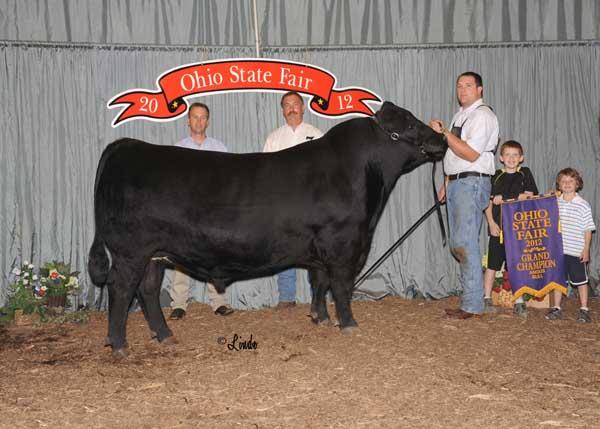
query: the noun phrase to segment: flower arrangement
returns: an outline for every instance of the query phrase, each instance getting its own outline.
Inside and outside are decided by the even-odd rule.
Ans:
[[[508,271],[496,271],[494,282],[492,289],[492,298],[494,302],[494,305],[509,307],[512,305],[512,289],[509,278]],[[536,297],[526,293],[522,295],[525,302],[532,300],[539,302],[543,301],[545,297]],[[487,253],[483,257],[482,262],[483,270],[487,269]]]
[[[496,306],[511,308],[512,306],[512,299],[513,297],[512,290],[507,271],[502,272],[498,271],[496,275],[492,289],[492,300]]]
[[[50,297],[55,296],[65,296],[75,294],[79,288],[78,276],[79,272],[76,271],[72,272],[70,265],[63,262],[53,261],[43,265],[40,270],[40,286],[37,294],[41,296],[46,296]]]
[[[43,304],[41,296],[35,293],[36,284],[38,284],[38,277],[34,271],[34,265],[25,260],[20,268],[16,267],[11,272],[14,277],[14,281],[9,287],[9,296],[7,308],[11,313],[19,309],[23,310],[23,314],[42,313],[41,308]]]
[[[77,294],[79,287],[78,277],[79,272],[71,270],[70,265],[63,262],[54,261],[45,263],[36,274],[34,265],[25,260],[20,268],[16,266],[12,271],[13,281],[9,287],[9,292],[7,308],[13,315],[16,310],[22,310],[23,314],[29,314],[38,313],[44,319],[48,306],[55,306],[59,301],[63,307],[67,304],[66,296]],[[56,297],[63,299],[56,302]]]
[[[493,292],[499,293],[503,290],[508,291],[512,294],[512,290],[507,271],[497,271],[492,289]]]

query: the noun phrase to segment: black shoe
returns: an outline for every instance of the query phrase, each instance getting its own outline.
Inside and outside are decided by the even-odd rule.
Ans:
[[[547,312],[545,319],[550,320],[561,320],[562,318],[562,312],[560,308],[554,307]]]
[[[217,315],[223,316],[227,316],[233,313],[234,311],[235,310],[226,305],[223,305],[219,307],[213,312]]]
[[[591,321],[590,313],[589,310],[581,309],[580,308],[577,320],[577,322],[582,323],[590,323]]]
[[[515,303],[513,307],[513,313],[523,318],[527,318],[527,308],[525,303]]]
[[[173,310],[169,318],[172,320],[177,320],[181,319],[185,316],[186,312],[186,311],[180,308],[177,308]]]

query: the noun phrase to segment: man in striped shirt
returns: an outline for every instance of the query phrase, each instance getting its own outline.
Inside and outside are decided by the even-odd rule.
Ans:
[[[583,187],[583,181],[580,175],[575,169],[567,168],[560,171],[556,180],[556,186],[562,193],[558,198],[559,214],[562,234],[565,269],[567,273],[569,282],[572,287],[577,287],[581,306],[577,321],[583,323],[590,323],[591,319],[588,304],[588,288],[587,263],[589,262],[592,233],[595,229],[590,204],[576,193]],[[554,296],[555,306],[546,314],[546,319],[553,320],[558,320],[562,318],[560,304],[562,295],[560,291],[554,290]]]

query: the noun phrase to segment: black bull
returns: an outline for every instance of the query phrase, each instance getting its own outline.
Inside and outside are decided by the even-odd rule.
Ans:
[[[114,356],[126,356],[126,324],[129,304],[137,294],[150,328],[161,342],[172,336],[160,308],[159,297],[164,268],[176,267],[200,280],[212,282],[220,293],[235,281],[271,275],[291,267],[308,269],[312,290],[311,317],[316,324],[328,321],[325,294],[331,289],[340,327],[347,331],[357,326],[350,307],[353,282],[366,261],[376,226],[388,198],[399,176],[428,161],[440,160],[448,147],[443,139],[406,110],[386,101],[373,118],[352,119],[334,126],[322,138],[280,152],[240,154],[195,151],[176,147],[153,145],[131,139],[119,139],[105,149],[98,166],[95,188],[95,212],[96,232],[89,256],[89,272],[94,285],[107,285],[109,294],[109,322],[107,344],[112,345]]]

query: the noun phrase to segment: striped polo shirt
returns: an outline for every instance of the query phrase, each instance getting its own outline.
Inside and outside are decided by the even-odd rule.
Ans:
[[[564,254],[578,257],[581,256],[584,246],[584,233],[587,231],[594,231],[596,228],[592,216],[591,208],[588,202],[576,194],[574,199],[569,202],[563,199],[562,195],[557,198],[558,203]]]

